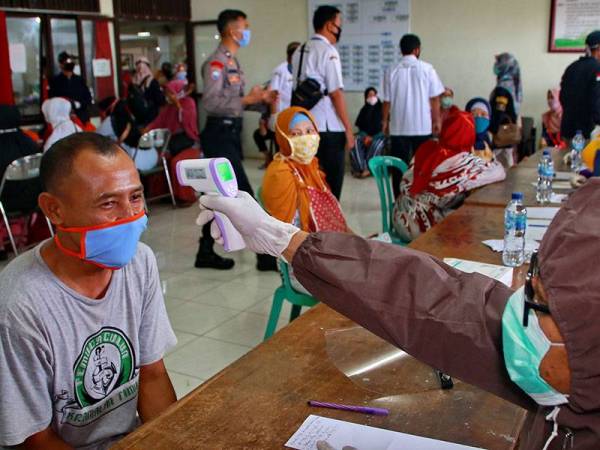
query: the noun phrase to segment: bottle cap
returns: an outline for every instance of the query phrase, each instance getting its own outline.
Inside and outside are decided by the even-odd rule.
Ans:
[[[550,150],[546,149],[544,150],[543,151],[543,155],[546,156],[550,156]]]
[[[576,134],[582,134],[582,130],[576,130]]]
[[[523,193],[521,192],[513,192],[512,195],[512,200],[523,200]]]

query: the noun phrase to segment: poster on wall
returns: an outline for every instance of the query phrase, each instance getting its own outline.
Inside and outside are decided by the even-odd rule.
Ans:
[[[331,2],[320,0],[307,0],[309,19],[309,36],[313,35],[312,22],[312,17],[315,10],[318,6],[326,4],[336,6],[342,13],[342,25],[343,31],[341,39],[337,46],[340,55],[345,91],[362,91],[369,86],[373,86],[380,90],[384,71],[398,62],[401,56],[399,45],[400,37],[409,31],[410,0],[335,0]]]
[[[549,52],[582,52],[585,48],[585,38],[590,32],[600,28],[600,0],[551,0],[551,15],[549,39]]]

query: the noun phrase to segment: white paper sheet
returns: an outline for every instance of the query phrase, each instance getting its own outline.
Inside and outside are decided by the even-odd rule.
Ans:
[[[495,252],[502,252],[504,249],[504,239],[492,239],[488,240],[482,241],[482,243],[491,248]],[[532,239],[526,239],[525,246],[525,253],[527,258],[532,252],[537,251],[539,247],[539,243]]]
[[[311,414],[285,445],[290,448],[301,450],[315,450],[318,441],[325,441],[336,450],[340,450],[345,446],[351,446],[359,450],[484,450],[479,448],[421,437],[403,433],[327,418]]]
[[[527,207],[527,216],[528,220],[531,219],[545,219],[550,220],[554,218],[560,207]]]
[[[107,77],[111,75],[110,59],[93,59],[92,62],[93,74],[95,78],[102,77]]]
[[[572,173],[571,172],[563,171],[556,171],[555,174],[554,180],[557,181],[569,181],[572,175]]]
[[[26,55],[26,47],[24,43],[9,43],[9,50],[10,68],[13,73],[23,73],[27,72]]]
[[[553,189],[560,190],[572,190],[573,188],[570,183],[569,181],[553,181],[552,186]],[[533,182],[530,184],[534,187],[537,187],[537,182]]]
[[[443,261],[447,264],[466,273],[470,273],[477,272],[497,280],[505,284],[509,287],[512,285],[513,269],[508,267],[460,259],[454,258],[444,258]]]

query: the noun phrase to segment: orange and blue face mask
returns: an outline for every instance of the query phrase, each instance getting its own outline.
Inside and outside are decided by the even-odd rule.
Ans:
[[[65,248],[56,234],[54,238],[56,245],[63,253],[106,269],[115,270],[121,269],[131,261],[135,255],[140,237],[146,228],[148,220],[144,210],[134,216],[108,223],[90,226],[78,227],[56,227],[60,231],[80,234],[79,248],[78,252]]]

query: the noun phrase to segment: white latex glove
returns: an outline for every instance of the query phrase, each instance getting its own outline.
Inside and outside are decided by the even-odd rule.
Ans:
[[[578,188],[582,186],[587,180],[586,176],[575,174],[573,175],[572,175],[570,179],[570,183],[573,188]]]
[[[318,441],[317,440],[316,445],[317,450],[337,450],[337,449],[331,446],[328,442],[324,441]],[[340,450],[358,450],[356,447],[350,446],[345,446]]]
[[[202,195],[199,201],[201,211],[196,222],[200,227],[212,220],[214,216],[213,210],[222,213],[227,216],[234,226],[242,236],[246,244],[247,248],[257,253],[268,254],[279,258],[282,253],[288,246],[293,235],[300,231],[297,227],[278,220],[267,214],[251,195],[243,191],[239,191],[237,198],[211,195]],[[211,235],[218,243],[223,244],[221,233],[214,220],[211,225]]]
[[[76,109],[79,109],[81,107],[81,103],[77,101],[74,101],[74,105]]]

